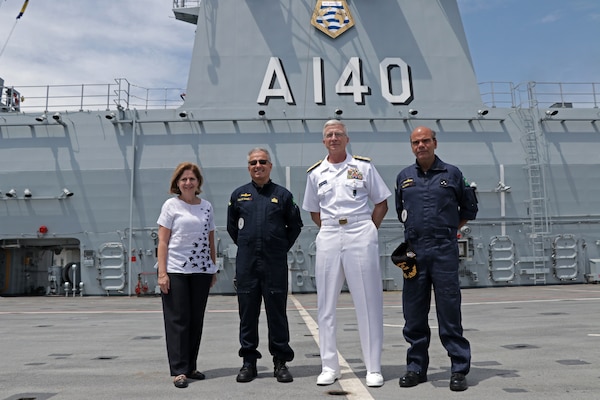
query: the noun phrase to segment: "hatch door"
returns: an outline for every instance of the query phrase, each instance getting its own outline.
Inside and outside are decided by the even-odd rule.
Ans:
[[[114,291],[120,292],[124,290],[127,281],[125,259],[125,250],[122,243],[116,242],[111,243],[105,243],[100,247],[98,255],[98,277],[101,288],[107,292]]]
[[[515,260],[514,245],[509,236],[497,236],[491,239],[489,247],[489,276],[492,281],[497,282],[510,282],[514,280],[515,272]]]

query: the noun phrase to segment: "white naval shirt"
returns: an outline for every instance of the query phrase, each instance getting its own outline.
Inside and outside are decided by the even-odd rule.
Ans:
[[[374,166],[368,161],[355,158],[347,153],[346,159],[338,164],[332,164],[326,159],[308,173],[304,198],[302,208],[309,212],[319,212],[321,220],[336,219],[343,217],[363,215],[371,215],[372,211],[369,205],[369,200],[374,204],[378,204],[392,195],[390,191]]]

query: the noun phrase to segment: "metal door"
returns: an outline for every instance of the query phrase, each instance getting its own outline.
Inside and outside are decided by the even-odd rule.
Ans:
[[[118,242],[111,243],[106,243],[101,246],[98,253],[98,270],[100,286],[108,293],[110,291],[121,291],[125,288],[127,280],[126,272],[125,259],[126,258],[123,244]]]
[[[515,260],[514,245],[509,236],[497,236],[492,238],[489,247],[489,278],[494,282],[510,282],[514,280],[515,272]]]

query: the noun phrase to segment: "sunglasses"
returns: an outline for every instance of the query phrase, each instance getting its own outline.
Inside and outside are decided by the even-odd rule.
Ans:
[[[257,164],[258,162],[261,165],[266,165],[269,161],[265,159],[261,159],[259,160],[251,160],[247,163],[252,166],[253,166]]]

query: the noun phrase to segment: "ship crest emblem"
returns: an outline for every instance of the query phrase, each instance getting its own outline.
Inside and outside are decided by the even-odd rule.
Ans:
[[[311,24],[324,33],[334,39],[355,25],[352,17],[346,0],[318,0],[311,20]]]

